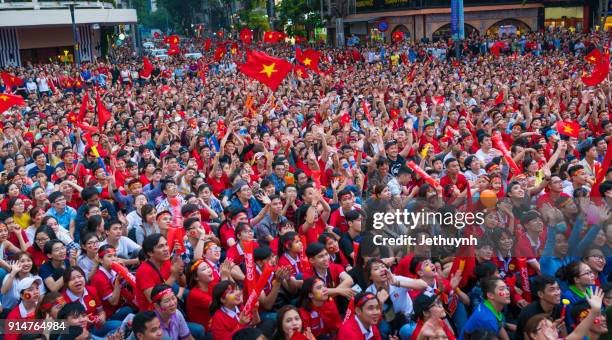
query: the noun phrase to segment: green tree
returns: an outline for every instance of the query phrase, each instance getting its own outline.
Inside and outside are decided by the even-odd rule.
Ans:
[[[169,15],[171,20],[178,31],[182,33],[191,28],[191,24],[195,24],[195,14],[201,12],[202,8],[202,4],[200,0],[157,0],[158,7],[165,9]]]
[[[302,35],[307,36],[309,32],[313,31],[315,27],[320,27],[322,24],[319,12],[319,2],[316,0],[283,0],[278,7],[277,11],[279,19],[280,27],[284,27],[286,33],[290,35]]]

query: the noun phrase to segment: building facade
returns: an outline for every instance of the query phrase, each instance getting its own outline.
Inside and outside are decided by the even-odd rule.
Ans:
[[[74,2],[37,0],[16,2],[0,0],[0,67],[24,65],[29,62],[34,63],[45,63],[63,58],[74,61],[76,52],[80,60],[84,62],[93,60],[102,55],[102,45],[106,43],[105,38],[105,32],[113,31],[119,25],[134,25],[137,21],[136,9],[116,9],[112,3],[100,1],[78,1]],[[76,25],[76,44],[73,30],[71,13],[68,4],[75,4],[74,17]]]
[[[430,40],[445,39],[451,36],[451,0],[338,0],[335,7],[339,9],[332,25],[328,25],[328,36],[336,38],[336,45],[352,37],[358,37],[361,41],[373,39],[382,39],[389,41],[394,31],[403,31],[405,37],[414,40],[426,39]],[[537,31],[551,26],[556,27],[561,26],[582,31],[591,25],[593,8],[588,1],[544,0],[540,1],[464,0],[464,13],[465,35],[496,35],[507,32],[519,32]]]

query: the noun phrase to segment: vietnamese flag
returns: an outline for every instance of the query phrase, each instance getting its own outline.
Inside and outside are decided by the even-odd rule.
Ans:
[[[604,54],[591,52],[587,60],[591,63],[592,60],[595,59],[595,66],[592,71],[590,75],[582,76],[581,79],[584,84],[588,86],[595,86],[599,84],[604,81],[607,77],[610,71],[610,58],[608,54]]]
[[[79,113],[77,118],[78,122],[82,122],[85,117],[87,110],[89,99],[89,97],[88,92],[86,92],[82,99],[81,106],[79,110]]]
[[[501,50],[501,49],[505,47],[505,45],[503,42],[499,41],[498,41],[491,46],[490,50],[495,56],[499,57]]]
[[[392,38],[395,43],[398,43],[404,40],[404,32],[400,31],[397,31],[392,34]]]
[[[73,124],[77,122],[77,115],[72,111],[66,115],[66,117],[69,123]]]
[[[300,36],[295,36],[294,39],[296,44],[301,45],[307,43],[307,38]]]
[[[240,39],[243,43],[248,45],[252,44],[253,36],[253,32],[248,28],[243,28],[240,32]]]
[[[180,49],[178,47],[174,46],[169,49],[168,49],[167,53],[169,56],[174,55],[180,54]]]
[[[0,76],[3,80],[8,89],[9,88],[10,88],[23,85],[24,84],[24,80],[14,75],[10,74],[6,72],[2,72],[1,74],[0,72]]]
[[[600,197],[599,188],[600,184],[604,182],[607,170],[612,164],[612,147],[610,141],[608,141],[607,150],[602,163],[597,169],[595,176],[595,180],[590,193],[590,197]]]
[[[283,81],[287,75],[293,68],[292,64],[285,60],[269,56],[264,53],[255,51],[249,51],[247,54],[247,59],[246,63],[239,65],[239,70],[246,75],[263,83],[275,91]]]
[[[435,96],[432,98],[433,102],[437,105],[441,105],[440,104],[444,103],[445,97],[443,96]]]
[[[153,35],[155,39],[159,39],[160,37],[160,33],[158,32],[154,32],[154,33]]]
[[[305,66],[310,69],[318,73],[320,72],[318,67],[321,54],[322,52],[310,49],[302,51],[302,50],[296,47],[296,59]]]
[[[25,105],[25,102],[23,97],[17,95],[5,94],[0,94],[0,113],[2,113],[9,109],[10,107],[14,106],[18,106]]]
[[[284,33],[276,31],[266,31],[264,35],[264,37],[263,41],[269,43],[277,43],[285,36]]]
[[[214,54],[214,59],[217,63],[218,62],[225,56],[226,52],[226,47],[222,46],[224,47],[217,47]]]
[[[166,37],[165,42],[166,44],[170,44],[172,46],[177,46],[180,42],[180,38],[176,35],[173,35]]]
[[[108,111],[108,110],[104,105],[101,100],[99,94],[97,94],[96,102],[98,114],[98,124],[102,129],[106,122],[112,118],[112,113]]]
[[[145,77],[149,77],[154,69],[153,66],[147,57],[143,57],[143,74]]]
[[[293,70],[294,74],[299,78],[306,79],[310,78],[306,68],[304,66],[300,65],[295,65]]]
[[[498,94],[498,95],[495,100],[495,105],[499,105],[499,104],[503,103],[504,97],[504,92],[502,89]]]
[[[210,38],[209,38],[205,40],[204,47],[205,51],[209,52],[212,43],[212,39]]]
[[[578,138],[579,136],[580,125],[576,122],[569,122],[559,121],[561,122],[557,122],[556,126],[557,130],[560,134],[566,135],[566,136]]]
[[[585,58],[588,63],[596,65],[597,64],[603,61],[604,55],[597,49],[593,49],[589,54],[585,56]]]

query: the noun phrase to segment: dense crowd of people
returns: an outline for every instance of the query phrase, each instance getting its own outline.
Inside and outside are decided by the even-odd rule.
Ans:
[[[201,39],[182,39],[181,52],[162,61],[151,58],[152,72],[144,72],[143,59],[126,46],[108,58],[76,65],[55,63],[4,68],[0,92],[23,95],[26,106],[14,106],[2,114],[0,138],[0,271],[2,320],[65,320],[67,328],[61,336],[48,330],[5,335],[5,339],[378,339],[514,339],[519,340],[606,339],[612,316],[612,260],[612,176],[607,155],[612,134],[612,87],[609,80],[587,87],[580,78],[593,68],[585,57],[597,49],[607,57],[611,40],[610,34],[548,30],[516,36],[467,38],[455,60],[453,41],[377,43],[340,49],[300,44],[321,51],[320,73],[309,71],[308,78],[291,73],[275,92],[238,71],[248,45],[213,41],[227,52],[220,55]],[[392,220],[379,229],[375,216],[399,210],[413,213],[478,214],[482,219],[462,225],[442,218],[410,225]],[[473,246],[378,243],[404,235],[428,240],[474,236],[479,241]],[[294,45],[280,42],[249,47],[297,64]],[[184,59],[184,52],[202,52],[202,60]],[[10,76],[23,79],[23,84],[6,84]],[[164,46],[164,39],[154,39],[156,46]],[[100,124],[104,110],[111,115]]]

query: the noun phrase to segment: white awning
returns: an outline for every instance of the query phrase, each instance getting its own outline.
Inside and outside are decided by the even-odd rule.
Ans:
[[[6,10],[0,11],[0,27],[15,27],[46,26],[71,25],[71,17],[69,9],[39,9],[37,10]],[[75,20],[76,24],[98,24],[102,25],[133,24],[137,24],[137,14],[135,9],[105,9],[101,8],[93,9],[83,9],[75,8]]]

